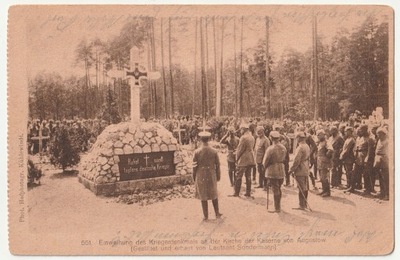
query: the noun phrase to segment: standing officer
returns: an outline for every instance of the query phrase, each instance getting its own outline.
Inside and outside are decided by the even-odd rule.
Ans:
[[[286,181],[285,186],[289,186],[291,185],[290,183],[289,164],[289,159],[290,145],[290,141],[288,137],[286,135],[283,126],[276,126],[276,131],[278,131],[279,132],[281,136],[280,138],[280,142],[285,146],[287,153],[285,157],[285,164],[284,162],[285,168],[285,175]]]
[[[332,187],[339,187],[341,184],[342,170],[342,166],[340,160],[340,154],[342,150],[344,143],[344,141],[340,134],[338,129],[335,125],[330,128],[330,132],[331,136],[329,140],[330,144],[331,145],[333,149],[332,162],[332,179],[331,183]]]
[[[330,184],[329,182],[330,176],[329,172],[331,167],[332,167],[332,163],[331,159],[332,159],[333,150],[327,143],[326,138],[326,134],[324,130],[321,129],[317,131],[317,136],[319,140],[318,146],[317,157],[317,166],[319,171],[321,183],[322,183],[322,191],[317,195],[321,195],[323,197],[329,197],[330,195]]]
[[[266,185],[271,185],[274,196],[274,206],[275,210],[268,211],[271,213],[279,213],[281,209],[281,205],[280,203],[282,194],[281,189],[285,175],[285,159],[287,151],[286,149],[280,142],[281,135],[276,131],[271,131],[270,136],[272,141],[272,145],[268,147],[265,155],[263,164],[266,171],[266,176],[268,180]]]
[[[200,148],[196,150],[194,155],[193,162],[193,178],[195,182],[195,197],[201,200],[202,208],[203,209],[204,221],[208,220],[208,200],[212,200],[213,207],[215,212],[216,218],[220,218],[222,215],[219,211],[218,200],[217,181],[221,180],[220,179],[220,167],[219,158],[216,150],[215,150],[208,145],[208,142],[211,136],[210,132],[203,131],[199,133],[199,136],[202,144]]]
[[[258,173],[259,173],[259,186],[255,187],[257,188],[262,188],[264,187],[265,175],[265,170],[263,164],[263,160],[265,153],[267,149],[270,145],[270,141],[269,140],[265,135],[265,131],[263,126],[257,126],[256,131],[257,137],[255,147],[255,155]]]
[[[254,138],[249,130],[249,124],[241,124],[240,128],[241,128],[242,135],[239,141],[236,154],[237,170],[235,180],[234,195],[232,196],[238,197],[240,193],[241,186],[242,180],[243,175],[245,175],[246,181],[246,191],[245,196],[251,196],[251,171],[255,164],[254,155],[253,150],[255,141]]]
[[[353,149],[354,151],[355,141],[353,135],[353,128],[351,127],[346,127],[344,131],[345,142],[344,143],[342,151],[339,158],[341,161],[346,173],[347,187],[350,192],[354,191],[355,187],[354,188],[354,183],[352,180],[354,173],[353,175],[354,156]]]
[[[298,186],[299,192],[298,196],[299,200],[299,208],[295,208],[298,209],[304,210],[307,208],[307,204],[306,199],[307,201],[309,187],[308,178],[309,169],[310,149],[306,142],[306,135],[304,131],[296,133],[296,136],[298,143],[295,153],[294,160],[291,168],[289,171],[293,176],[296,180]]]
[[[389,200],[389,156],[388,152],[389,148],[388,135],[386,128],[380,127],[377,131],[378,140],[375,153],[374,169],[378,173],[380,186],[380,197],[384,200]]]
[[[234,184],[234,176],[236,168],[235,159],[235,155],[237,147],[239,143],[239,138],[235,135],[235,131],[234,127],[229,127],[228,130],[227,134],[221,139],[220,143],[225,144],[227,145],[228,149],[227,161],[228,163],[228,172],[229,178],[231,185],[232,188]]]
[[[355,165],[354,169],[355,177],[355,184],[356,189],[362,189],[361,181],[362,176],[364,180],[364,187],[365,189],[364,194],[370,194],[372,187],[371,179],[370,177],[371,169],[373,165],[372,161],[374,156],[371,150],[374,145],[373,141],[369,136],[368,129],[367,125],[364,124],[359,126],[357,133],[358,136],[356,141],[355,150]]]

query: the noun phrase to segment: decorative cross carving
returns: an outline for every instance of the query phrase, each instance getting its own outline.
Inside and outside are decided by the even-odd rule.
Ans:
[[[146,168],[148,165],[148,159],[150,158],[147,154],[144,158],[146,161]]]
[[[140,71],[139,68],[139,63],[134,62],[136,63],[134,63],[135,66],[133,71],[126,71],[126,75],[127,77],[132,76],[135,80],[134,86],[139,86],[140,84],[140,79],[143,78],[147,78],[148,72],[144,70],[145,71]]]

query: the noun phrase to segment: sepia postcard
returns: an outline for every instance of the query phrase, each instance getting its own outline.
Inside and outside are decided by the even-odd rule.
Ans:
[[[128,255],[147,256],[170,255],[266,256],[279,255],[302,256],[379,256],[391,254],[394,249],[394,11],[390,6],[378,5],[17,5],[9,7],[7,40],[8,104],[8,186],[9,250],[14,255]]]

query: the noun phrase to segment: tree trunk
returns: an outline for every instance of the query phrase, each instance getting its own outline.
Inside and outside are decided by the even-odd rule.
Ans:
[[[151,47],[151,33],[152,32],[148,31],[147,36],[147,60],[148,64],[147,65],[148,71],[151,71],[152,69]],[[148,114],[147,112],[148,118],[152,117],[153,113],[152,112],[152,102],[153,104],[152,95],[152,82],[150,79],[148,82]]]
[[[202,116],[204,120],[206,117],[207,112],[206,107],[206,89],[205,70],[205,53],[204,46],[203,27],[203,19],[201,16],[200,21],[200,46],[201,66],[201,76],[202,102]]]
[[[269,118],[271,118],[271,105],[272,101],[271,99],[270,78],[269,58],[269,17],[267,16],[265,17],[266,27],[266,47],[265,51],[266,61],[265,67],[266,71],[266,76],[265,74],[266,79],[265,83],[265,87],[263,95],[264,104],[266,105],[267,111],[266,111]]]
[[[197,33],[198,23],[198,19],[196,16],[195,21],[195,48],[194,53],[195,51],[194,60],[194,83],[193,87],[192,104],[192,116],[194,116],[195,112],[195,103],[197,84]]]
[[[243,105],[243,22],[244,18],[242,15],[241,22],[241,30],[240,49],[240,81],[239,98],[239,117],[242,117]]]
[[[152,71],[156,71],[156,59],[155,40],[154,23],[155,17],[151,18],[151,47],[152,53],[151,51],[152,57]],[[157,110],[157,103],[158,105],[157,98],[157,83],[154,79],[152,82],[153,86],[153,106],[154,116],[156,119],[158,115]]]
[[[164,57],[164,50],[163,31],[163,18],[160,18],[161,20],[161,60],[163,85],[163,96],[164,108],[164,112],[165,118],[168,118],[168,108],[167,95],[166,78],[165,74]]]
[[[314,120],[318,120],[319,114],[319,89],[318,64],[318,60],[317,39],[317,22],[316,17],[314,14],[313,21],[313,67],[314,71],[313,75],[314,75],[313,79],[314,85],[315,94],[314,113]]]
[[[224,113],[223,104],[222,102],[224,90],[223,81],[223,57],[224,39],[224,18],[222,18],[221,31],[221,42],[220,65],[220,90],[221,93],[219,103],[220,101],[220,107],[221,115],[225,114]]]
[[[172,31],[171,22],[172,18],[170,16],[169,18],[169,57],[169,65],[170,83],[170,95],[171,111],[171,115],[174,116],[175,107],[174,106],[174,86],[173,82],[172,63],[172,52],[171,39],[171,35]]]
[[[210,106],[209,97],[209,93],[208,74],[208,63],[209,59],[208,50],[208,20],[206,16],[205,21],[205,56],[206,54],[205,63],[205,76],[206,94],[206,103],[205,101],[206,106],[206,110],[207,114],[209,114]]]
[[[214,81],[215,85],[214,94],[216,107],[216,111],[215,112],[216,116],[219,116],[220,115],[220,111],[219,109],[220,105],[218,102],[218,95],[219,89],[218,91],[219,85],[218,77],[217,58],[217,44],[216,46],[217,39],[216,34],[216,30],[215,15],[213,18],[213,33],[214,51]],[[217,114],[218,111],[218,115]]]
[[[237,75],[237,65],[236,48],[236,19],[234,16],[234,27],[233,31],[234,43],[234,78],[235,96],[235,116],[238,116],[238,92]]]
[[[84,114],[86,119],[88,118],[88,114],[87,99],[87,94],[89,78],[88,71],[88,61],[86,57],[85,60],[85,81],[84,98]]]
[[[216,79],[215,77],[216,87],[216,92],[215,103],[216,109],[215,113],[216,117],[222,116],[221,115],[221,94],[222,96],[221,89],[221,81],[220,79],[221,75],[220,76],[221,71],[219,67],[217,51],[217,44],[216,46],[217,38],[215,24],[215,19],[214,22],[214,44],[215,50],[214,48],[215,56],[215,71]]]

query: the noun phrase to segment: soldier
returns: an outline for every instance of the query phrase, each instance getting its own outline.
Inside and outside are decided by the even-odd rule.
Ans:
[[[263,165],[266,170],[267,183],[264,185],[269,185],[272,189],[274,196],[274,206],[275,210],[268,211],[271,213],[279,213],[281,209],[281,205],[280,203],[282,194],[281,189],[285,175],[285,168],[284,164],[287,151],[286,149],[280,142],[281,135],[276,131],[271,131],[270,136],[272,141],[272,145],[268,147],[264,158]]]
[[[319,140],[318,146],[317,157],[317,165],[319,172],[320,178],[322,185],[322,191],[317,195],[321,195],[323,197],[327,197],[331,195],[330,190],[329,175],[330,168],[332,167],[332,163],[331,162],[333,150],[327,143],[326,138],[326,134],[324,130],[321,129],[317,131],[317,136]]]
[[[371,161],[373,158],[373,154],[369,151],[373,145],[373,140],[369,137],[368,130],[368,125],[363,124],[358,127],[357,134],[358,136],[356,141],[355,150],[355,156],[354,179],[354,185],[356,189],[362,189],[361,182],[361,176],[364,180],[364,187],[365,189],[364,194],[370,194],[372,187],[370,175],[370,171]]]
[[[380,197],[384,200],[389,200],[389,165],[388,148],[389,150],[388,133],[385,127],[380,127],[377,131],[378,140],[375,153],[374,168],[377,173],[378,173],[380,186]]]
[[[254,155],[253,150],[255,141],[254,138],[249,130],[249,124],[243,124],[239,127],[241,128],[242,135],[239,141],[236,154],[237,170],[235,178],[234,196],[238,197],[240,192],[242,180],[243,175],[245,175],[246,181],[246,191],[245,196],[251,196],[251,170],[255,165]]]
[[[263,126],[257,126],[256,131],[257,137],[255,145],[255,158],[257,166],[257,168],[259,176],[259,185],[255,188],[262,188],[264,187],[265,175],[265,170],[263,166],[263,160],[265,153],[267,149],[270,145],[270,141],[269,140],[265,135],[265,131]]]
[[[332,162],[332,179],[331,183],[332,187],[339,187],[341,184],[342,170],[342,166],[339,158],[343,147],[344,141],[340,134],[339,133],[338,129],[336,126],[332,126],[330,129],[331,138],[330,136],[329,141],[330,145],[333,149]]]
[[[304,132],[305,134],[305,143],[307,144],[310,149],[309,164],[309,176],[312,182],[313,188],[315,190],[317,190],[315,183],[316,174],[313,174],[312,170],[310,169],[315,165],[315,159],[316,161],[315,155],[317,150],[317,146],[314,140],[312,135],[308,133],[307,132],[305,127],[299,127],[298,132]]]
[[[204,217],[204,221],[208,221],[208,200],[212,200],[213,207],[215,212],[216,218],[221,218],[222,215],[219,211],[218,199],[217,182],[220,181],[220,166],[219,159],[217,151],[212,148],[207,144],[211,136],[210,132],[203,131],[203,132],[198,133],[202,144],[200,148],[196,150],[194,155],[193,162],[193,177],[195,184],[196,191],[195,192],[195,197],[201,200],[202,208]]]
[[[375,154],[376,143],[375,139],[371,136],[367,127],[367,129],[364,133],[367,140],[368,146],[367,157],[366,155],[365,162],[364,181],[365,190],[364,193],[365,195],[369,195],[372,193],[370,192],[375,192],[374,188],[375,184],[374,170],[373,169]]]
[[[317,146],[317,142],[314,129],[310,128],[308,131],[306,142],[309,144],[311,150],[310,153],[310,165],[311,173],[309,174],[313,175],[315,181],[316,180],[318,179],[317,170],[317,150],[318,150]]]
[[[255,141],[257,137],[256,128],[256,124],[252,121],[254,120],[250,119],[249,129]],[[257,170],[256,165],[254,165],[251,170],[252,174],[252,180],[255,185],[256,183],[256,176]],[[256,147],[253,147],[253,151],[254,149]]]
[[[294,208],[297,209],[304,210],[307,208],[307,204],[306,199],[307,201],[309,187],[308,178],[309,168],[310,148],[306,142],[306,135],[303,131],[296,133],[296,137],[298,142],[298,146],[295,151],[294,160],[292,166],[289,171],[293,176],[296,180],[298,186],[299,192],[298,196],[299,198],[299,208]]]
[[[227,145],[228,149],[227,161],[228,163],[228,172],[229,178],[231,185],[232,188],[234,184],[234,176],[236,168],[235,159],[235,155],[237,147],[239,143],[239,139],[235,134],[235,130],[233,127],[229,127],[228,131],[225,136],[221,139],[220,143],[225,144]]]
[[[339,158],[343,165],[346,173],[347,186],[348,190],[347,191],[351,192],[355,190],[354,183],[352,180],[354,173],[353,175],[354,156],[353,149],[354,151],[355,141],[353,135],[353,128],[351,127],[346,127],[344,133],[345,140],[342,151],[340,154]]]
[[[285,134],[283,126],[276,126],[276,131],[277,131],[281,134],[280,141],[285,147],[287,152],[285,159],[285,177],[286,181],[285,186],[289,186],[291,185],[290,183],[289,164],[289,159],[290,145],[290,141],[288,137]]]

